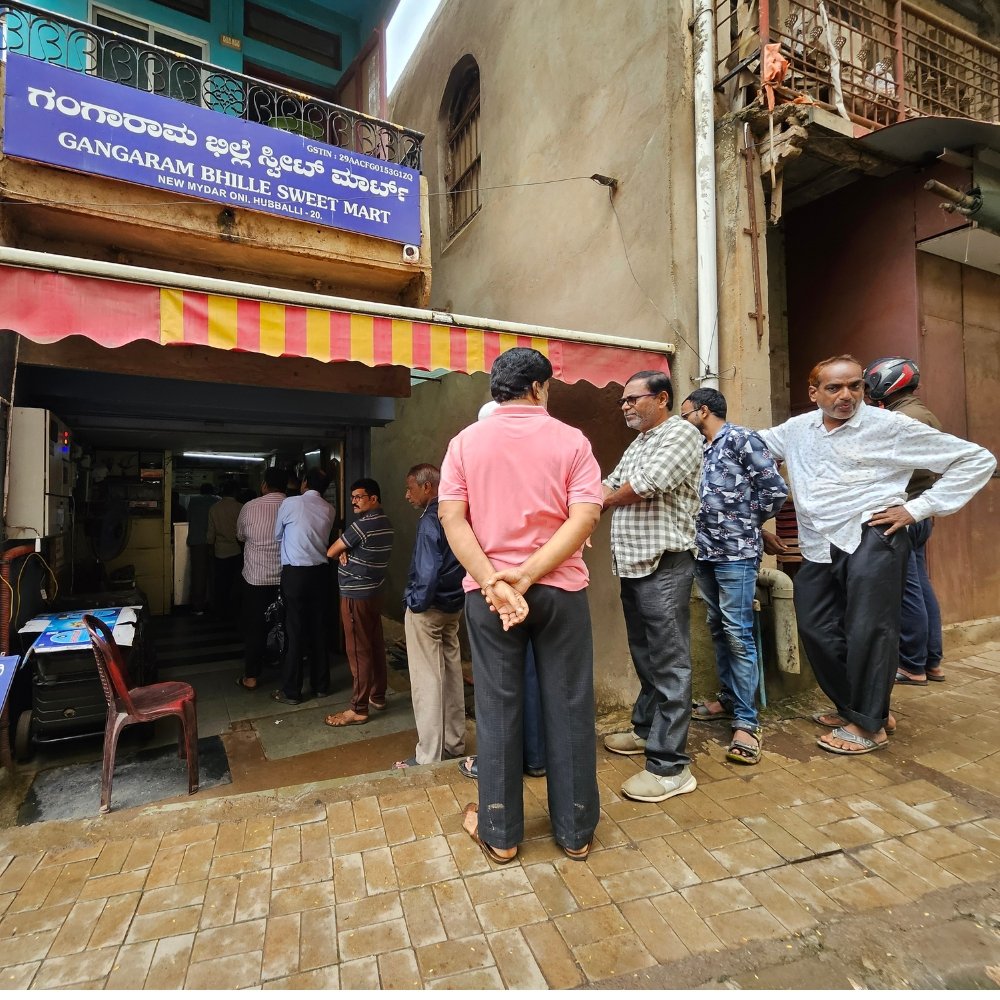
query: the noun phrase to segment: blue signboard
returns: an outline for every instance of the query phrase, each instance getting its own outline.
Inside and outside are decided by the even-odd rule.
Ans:
[[[32,649],[34,653],[85,649],[90,647],[90,639],[83,620],[83,616],[89,614],[99,618],[113,630],[119,625],[134,622],[135,616],[131,608],[116,607],[69,612],[49,616],[40,634],[33,644]]]
[[[0,712],[2,710],[10,691],[17,669],[20,657],[18,656],[0,656]]]
[[[100,79],[9,52],[7,56],[3,150],[8,155],[152,187],[230,206],[264,212],[406,244],[420,245],[419,174],[412,169],[311,139]]]

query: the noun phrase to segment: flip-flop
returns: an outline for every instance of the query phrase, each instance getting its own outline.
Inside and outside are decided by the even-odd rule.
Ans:
[[[236,679],[236,684],[240,687],[249,692],[256,691],[259,685],[257,684],[250,686],[245,683],[249,678],[241,676]]]
[[[276,702],[287,705],[294,706],[300,705],[302,703],[302,699],[292,699],[285,696],[283,692],[279,690],[277,690],[271,693],[271,699]]]
[[[499,854],[495,848],[481,839],[478,834],[478,818],[477,823],[476,832],[471,832],[466,829],[471,839],[478,844],[487,858],[499,865],[509,864],[517,859],[517,853],[508,857]],[[463,809],[463,819],[472,812],[478,813],[478,805],[475,803],[470,803]]]
[[[355,725],[364,725],[369,721],[367,716],[359,719],[340,721],[342,722],[333,722],[332,719],[337,719],[342,717],[344,713],[328,716],[324,718],[324,724],[333,728],[338,728]]]
[[[404,769],[419,766],[419,764],[415,757],[412,757],[405,760],[396,761],[393,766],[394,769]]]
[[[830,735],[843,741],[857,745],[860,749],[850,750],[832,746],[821,738],[816,741],[820,748],[832,753],[843,755],[860,755],[870,753],[885,748],[888,744],[888,740],[879,742],[853,733],[843,728],[835,728]]]
[[[735,718],[732,713],[725,710],[715,713],[709,711],[705,702],[691,707],[691,719],[695,721],[707,722],[722,721],[731,721]]]
[[[477,763],[477,756],[467,756],[458,765],[460,771],[464,776],[473,780],[477,780],[478,776]]]
[[[928,678],[926,677],[922,680],[915,679],[900,671],[897,671],[895,678],[895,683],[900,685],[923,686],[928,686]]]
[[[943,682],[946,680],[946,676],[943,672],[938,674],[935,674],[928,670],[926,674],[928,681],[933,682]]]
[[[369,702],[369,707],[377,711],[382,711],[386,710],[387,706],[387,701],[377,702],[370,699]]]
[[[841,727],[846,724],[842,717],[836,712],[822,712],[811,715],[811,720],[823,727],[832,729]],[[896,724],[891,725],[887,722],[884,726],[887,735],[893,735],[896,731]],[[824,721],[833,718],[839,720],[835,722]]]
[[[561,845],[564,852],[570,860],[581,862],[586,860],[593,847],[593,839],[584,847],[578,850],[574,850]]]

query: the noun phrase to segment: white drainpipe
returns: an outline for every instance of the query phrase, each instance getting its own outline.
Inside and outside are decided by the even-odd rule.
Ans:
[[[774,615],[777,668],[782,672],[792,674],[800,674],[799,645],[796,615],[793,600],[793,581],[788,575],[776,569],[761,566],[758,573],[757,586],[769,592]]]
[[[698,5],[692,20],[694,63],[694,118],[695,130],[697,286],[698,296],[698,351],[700,358],[697,382],[702,387],[718,388],[719,342],[717,326],[718,309],[714,98],[714,8],[711,2],[696,0]]]

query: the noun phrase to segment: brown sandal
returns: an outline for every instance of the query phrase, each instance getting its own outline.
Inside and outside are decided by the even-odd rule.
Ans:
[[[575,850],[564,846],[562,848],[567,857],[575,861],[585,861],[589,855],[593,847],[593,839],[592,841],[580,849]]]
[[[469,835],[480,847],[488,859],[499,865],[509,864],[518,858],[517,852],[510,856],[500,855],[496,848],[482,840],[478,834],[478,817],[475,831],[470,831],[464,824],[464,820],[472,813],[478,814],[478,804],[469,802],[463,810],[463,826]]]

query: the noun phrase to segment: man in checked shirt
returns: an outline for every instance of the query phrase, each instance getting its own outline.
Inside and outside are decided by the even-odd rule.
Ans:
[[[641,686],[632,714],[633,731],[609,735],[605,740],[606,749],[624,755],[646,755],[645,769],[624,782],[621,794],[640,801],[658,802],[696,789],[686,745],[691,707],[690,616],[689,606],[695,562],[694,555],[703,446],[700,432],[687,421],[671,414],[673,395],[671,380],[663,372],[641,371],[629,378],[620,401],[627,425],[640,434],[628,447],[617,467],[604,481],[604,509],[613,511],[611,531],[612,569],[621,579],[621,597],[631,655]]]

